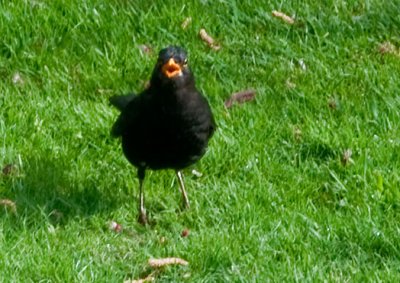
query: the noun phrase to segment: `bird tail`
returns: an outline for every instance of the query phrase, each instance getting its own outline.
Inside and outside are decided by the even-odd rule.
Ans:
[[[137,95],[132,93],[127,95],[114,96],[109,99],[109,102],[114,106],[121,111],[123,111],[126,107],[136,96]]]

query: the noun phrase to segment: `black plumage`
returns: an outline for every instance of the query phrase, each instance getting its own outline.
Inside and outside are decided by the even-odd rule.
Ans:
[[[163,169],[172,169],[176,170],[185,206],[188,208],[189,204],[180,170],[196,162],[204,155],[209,141],[215,130],[215,124],[212,112],[207,101],[196,88],[194,77],[188,66],[186,52],[180,47],[171,46],[161,50],[150,81],[150,86],[138,95],[116,96],[111,98],[110,102],[122,112],[112,128],[112,136],[122,137],[122,146],[124,154],[131,164],[138,168],[138,176],[140,184],[139,211],[139,220],[142,224],[148,222],[144,206],[143,183],[146,169],[158,170]]]

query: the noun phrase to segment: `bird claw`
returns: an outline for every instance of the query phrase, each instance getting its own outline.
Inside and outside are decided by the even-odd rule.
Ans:
[[[146,212],[141,211],[139,214],[138,221],[140,224],[144,225],[148,224],[148,220],[147,217]]]

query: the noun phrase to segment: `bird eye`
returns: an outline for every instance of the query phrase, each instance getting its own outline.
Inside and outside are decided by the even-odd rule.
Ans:
[[[188,61],[186,57],[183,62],[184,65],[187,65]]]

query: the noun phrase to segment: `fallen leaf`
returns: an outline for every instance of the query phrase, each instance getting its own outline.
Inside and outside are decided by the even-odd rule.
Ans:
[[[296,125],[293,129],[293,135],[296,141],[301,141],[302,137],[302,133],[301,129],[297,126]]]
[[[287,88],[290,89],[294,89],[296,86],[296,84],[292,82],[288,79],[287,79],[285,83]]]
[[[186,228],[182,231],[181,236],[182,237],[184,237],[182,238],[189,236],[190,232],[189,229]]]
[[[351,158],[352,154],[352,150],[351,149],[347,149],[343,152],[342,156],[342,160],[341,160],[343,165],[345,166],[349,164],[354,162]]]
[[[8,164],[4,166],[2,170],[3,175],[7,176],[11,174],[16,171],[16,169],[15,165],[11,164]]]
[[[194,169],[192,170],[192,174],[199,178],[203,176],[204,175],[200,172]]]
[[[114,221],[111,221],[109,224],[109,229],[117,233],[123,232],[122,231],[122,225]]]
[[[48,231],[48,233],[53,234],[57,233],[56,232],[56,230],[54,226],[50,224],[47,229]]]
[[[140,283],[151,282],[155,280],[155,277],[154,279],[153,274],[151,274],[146,277],[142,279],[130,280],[125,280],[124,283]]]
[[[250,90],[241,91],[233,94],[230,98],[226,100],[224,104],[228,108],[232,107],[234,102],[241,104],[245,102],[254,100],[256,94],[255,90],[248,89]]]
[[[378,50],[381,54],[390,54],[399,55],[400,53],[397,49],[395,45],[388,41],[385,42],[380,44],[379,43]]]
[[[12,80],[13,83],[16,84],[24,84],[24,81],[19,73],[18,72],[14,74]]]
[[[0,205],[4,207],[5,209],[9,209],[12,213],[16,213],[16,208],[17,210],[16,203],[11,200],[7,199],[1,199],[0,201]]]
[[[299,59],[299,61],[298,61],[300,66],[303,71],[306,71],[307,69],[307,67],[303,59]]]
[[[216,44],[213,38],[209,35],[208,34],[205,30],[206,29],[201,29],[199,32],[199,34],[202,40],[208,44],[210,48],[214,49],[215,50],[219,50],[221,48],[220,45]]]
[[[273,11],[272,14],[273,16],[281,19],[285,22],[291,25],[294,24],[295,20],[291,17],[281,12],[277,11]]]
[[[164,266],[173,265],[183,265],[185,266],[189,264],[188,262],[180,258],[176,258],[172,257],[174,258],[169,258],[153,259],[149,259],[148,263],[150,267],[155,268],[159,268]]]
[[[192,18],[191,17],[187,17],[182,23],[181,25],[182,29],[186,29],[190,24],[192,22]]]
[[[163,244],[166,242],[166,239],[163,235],[160,239],[160,243]]]
[[[328,107],[333,110],[336,110],[338,108],[338,104],[337,100],[333,97],[330,97],[328,101]]]
[[[151,54],[152,52],[152,48],[149,46],[145,44],[141,44],[137,46],[139,47],[139,49],[145,54]]]
[[[112,93],[115,91],[111,89],[97,89],[97,92],[101,94],[105,94]]]

